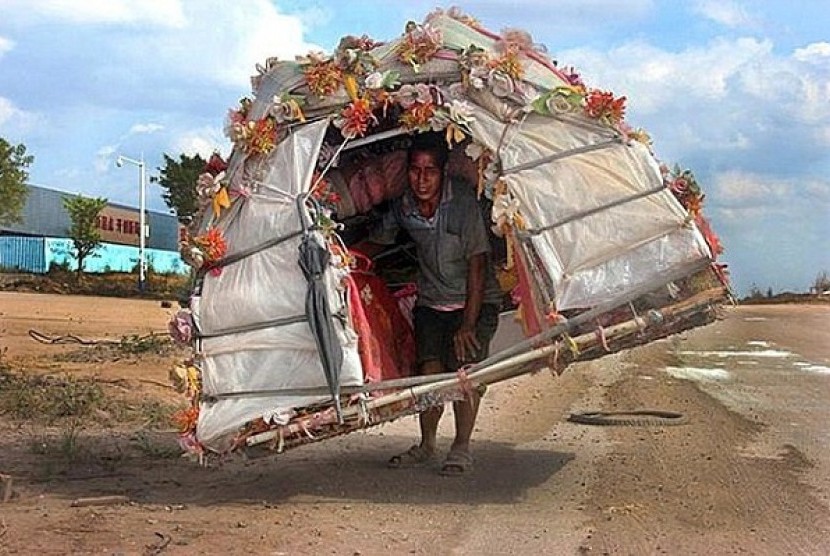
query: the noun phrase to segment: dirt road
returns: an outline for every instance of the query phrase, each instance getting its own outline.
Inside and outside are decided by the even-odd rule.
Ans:
[[[601,360],[573,366],[559,378],[543,373],[492,386],[484,400],[475,443],[476,467],[471,475],[459,478],[440,477],[434,469],[387,470],[384,460],[411,444],[417,428],[414,419],[406,419],[366,432],[297,449],[272,459],[233,461],[209,469],[168,455],[173,433],[152,436],[159,449],[135,448],[134,431],[85,431],[90,456],[70,463],[38,455],[32,445],[42,432],[0,416],[0,472],[14,476],[16,497],[0,507],[0,553],[250,554],[830,554],[830,431],[830,308],[809,306],[754,306],[729,309],[724,320],[705,328]],[[53,334],[84,333],[95,336],[140,333],[164,327],[167,311],[154,302],[128,301],[97,304],[89,299],[0,293],[3,338],[16,365],[107,376],[109,365],[96,365],[93,373],[81,363],[54,363],[54,347],[37,345],[26,337],[26,329],[43,325]],[[654,407],[684,412],[689,423],[670,427],[597,427],[568,423],[568,413],[586,409],[625,410]],[[170,361],[155,360],[113,368],[120,375],[164,379]],[[74,498],[124,494],[131,502],[113,506],[70,507]],[[156,385],[130,382],[136,397],[170,396]],[[450,444],[450,416],[441,424],[444,449]]]

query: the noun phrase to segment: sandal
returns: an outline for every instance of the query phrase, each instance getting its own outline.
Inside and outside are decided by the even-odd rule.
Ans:
[[[468,452],[458,451],[450,451],[445,460],[439,472],[442,476],[459,476],[467,474],[471,472],[473,468],[473,458]]]
[[[430,462],[434,459],[434,453],[429,452],[419,445],[413,445],[406,451],[400,454],[392,456],[387,462],[387,466],[394,469],[416,467],[420,467]]]

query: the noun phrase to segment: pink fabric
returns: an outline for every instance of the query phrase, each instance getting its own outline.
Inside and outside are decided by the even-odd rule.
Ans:
[[[409,324],[414,329],[413,312],[417,298],[417,285],[414,283],[409,283],[392,294],[397,300],[398,306],[402,314]]]
[[[367,160],[362,166],[359,171],[355,172],[349,182],[348,187],[357,212],[364,213],[383,201],[395,198],[402,194],[407,184],[407,153],[403,150],[398,150]]]

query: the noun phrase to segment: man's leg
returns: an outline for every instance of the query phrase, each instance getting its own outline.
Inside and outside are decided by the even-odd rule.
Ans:
[[[456,431],[456,435],[442,472],[449,475],[466,472],[473,461],[470,454],[470,440],[473,432],[482,394],[477,388],[473,388],[466,396],[464,400],[453,403]],[[489,344],[494,334],[498,324],[498,309],[492,306],[484,305],[476,327],[476,334],[483,348],[476,355],[471,362],[480,362],[489,355]]]
[[[453,402],[453,406],[455,421],[456,435],[450,451],[458,452],[469,453],[470,449],[470,441],[474,427],[476,418],[480,403],[480,396],[477,389],[473,389],[464,400]]]
[[[419,419],[421,435],[421,441],[420,446],[427,453],[434,454],[436,450],[437,431],[440,420],[444,410],[443,406],[437,406],[426,410],[419,415]],[[444,371],[441,361],[432,359],[423,363],[421,369],[421,374],[425,375],[438,374]]]

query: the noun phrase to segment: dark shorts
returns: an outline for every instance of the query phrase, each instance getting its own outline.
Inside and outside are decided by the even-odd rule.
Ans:
[[[463,321],[463,310],[449,311],[440,311],[426,307],[416,306],[413,311],[418,366],[419,370],[423,363],[432,360],[437,360],[441,361],[446,372],[454,371],[461,367],[455,356],[453,338]],[[483,304],[476,326],[476,335],[482,347],[472,360],[463,362],[465,364],[481,361],[489,355],[489,345],[497,329],[499,318],[499,306],[492,304]]]

